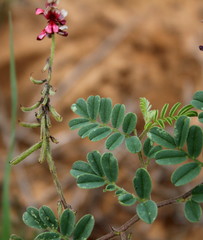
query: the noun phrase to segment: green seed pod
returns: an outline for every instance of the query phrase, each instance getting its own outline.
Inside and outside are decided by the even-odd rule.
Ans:
[[[40,148],[41,148],[42,144],[41,140],[40,142],[39,142],[35,144],[25,151],[19,155],[15,158],[13,159],[9,162],[11,165],[15,165],[21,162],[22,161],[32,153]]]
[[[41,165],[47,158],[48,144],[48,143],[47,139],[43,139],[40,153],[39,160],[38,160]]]
[[[35,128],[40,127],[40,123],[31,123],[23,122],[19,122],[19,125],[24,127],[31,128]]]
[[[48,95],[45,95],[44,99],[43,100],[42,105],[44,106],[48,103],[49,99]]]
[[[41,130],[40,128],[41,132],[40,130],[40,137],[42,141],[46,135],[46,118],[44,114],[41,118]]]
[[[51,126],[51,121],[48,115],[46,115],[46,125],[49,129]]]
[[[38,80],[34,79],[31,75],[30,77],[30,81],[35,84],[39,85],[45,83],[46,81],[46,79],[42,80]]]
[[[40,106],[41,102],[42,101],[39,101],[30,107],[25,107],[21,106],[21,110],[24,112],[32,111],[32,110],[36,109]]]
[[[62,122],[63,119],[61,115],[57,112],[53,106],[50,106],[49,108],[52,115],[57,122]]]

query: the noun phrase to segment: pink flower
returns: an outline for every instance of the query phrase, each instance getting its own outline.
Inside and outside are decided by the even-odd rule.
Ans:
[[[59,10],[56,6],[58,2],[57,0],[47,0],[46,7],[45,9],[37,8],[35,14],[38,15],[42,14],[46,19],[47,19],[48,23],[47,25],[37,37],[37,40],[41,40],[46,36],[51,37],[52,34],[56,33],[63,36],[67,36],[68,34],[65,30],[67,29],[65,17],[67,16],[67,11],[63,10]]]

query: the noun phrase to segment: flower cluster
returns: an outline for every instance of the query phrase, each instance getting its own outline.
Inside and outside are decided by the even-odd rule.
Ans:
[[[67,29],[65,17],[67,16],[67,11],[63,10],[60,10],[57,8],[58,0],[47,0],[45,9],[37,8],[35,13],[38,15],[42,14],[47,20],[48,22],[47,26],[45,27],[37,37],[37,40],[41,40],[46,36],[51,37],[51,35],[55,33],[59,34],[63,36],[67,36],[68,34],[65,30]]]

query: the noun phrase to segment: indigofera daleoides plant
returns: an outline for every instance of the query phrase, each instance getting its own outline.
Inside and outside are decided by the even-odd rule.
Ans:
[[[190,183],[200,174],[203,164],[200,157],[203,145],[202,125],[203,121],[203,91],[199,91],[194,94],[191,103],[185,106],[178,102],[171,106],[164,104],[161,110],[152,109],[150,102],[145,98],[140,98],[139,106],[143,119],[139,119],[134,112],[126,112],[125,104],[113,104],[111,99],[98,96],[89,96],[86,100],[80,97],[71,107],[72,111],[79,116],[68,123],[71,130],[78,129],[78,135],[82,138],[88,138],[93,142],[105,140],[105,147],[106,151],[102,153],[95,149],[86,155],[86,161],[79,160],[73,163],[70,173],[75,179],[78,187],[84,189],[103,188],[104,193],[108,191],[112,192],[120,204],[126,207],[130,206],[134,208],[134,216],[119,227],[112,227],[110,232],[98,238],[98,240],[111,239],[116,237],[120,239],[134,239],[127,230],[139,220],[151,225],[157,218],[159,208],[172,204],[178,203],[184,205],[184,215],[189,222],[198,222],[202,214],[201,204],[203,200],[203,181],[198,183],[188,191],[160,202],[152,200],[153,184],[152,177],[150,173],[152,162],[166,166],[179,164],[171,176],[171,181],[175,188]],[[95,221],[93,215],[87,214],[76,221],[77,213],[66,200],[58,177],[51,149],[51,142],[59,143],[50,133],[52,117],[60,123],[63,119],[50,102],[55,93],[51,84],[53,64],[55,49],[55,35],[68,36],[65,17],[67,12],[58,8],[59,0],[46,0],[45,9],[36,8],[36,15],[43,15],[47,20],[47,25],[36,38],[41,41],[46,36],[51,39],[51,52],[43,70],[47,75],[46,79],[37,80],[30,76],[31,82],[41,87],[41,98],[32,107],[21,107],[22,112],[35,111],[35,123],[20,122],[20,126],[40,129],[39,141],[9,162],[12,165],[16,165],[25,159],[36,150],[40,150],[38,161],[42,163],[47,162],[60,200],[58,204],[58,217],[46,204],[38,208],[32,206],[27,208],[22,218],[26,226],[40,230],[34,240],[87,240],[93,231]],[[130,192],[118,185],[119,173],[119,163],[116,157],[112,152],[124,144],[127,151],[136,156],[140,166],[135,172],[131,181],[134,191]],[[137,120],[144,121],[144,126],[141,132],[137,130]],[[190,120],[194,117],[199,118],[199,125],[193,125]],[[22,240],[18,235],[13,234],[9,239]],[[168,132],[166,126],[170,125],[173,131]]]

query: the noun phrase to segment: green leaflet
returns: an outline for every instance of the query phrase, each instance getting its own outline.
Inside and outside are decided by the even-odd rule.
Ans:
[[[105,190],[103,190],[104,192],[109,191],[114,191],[118,188],[115,187],[117,186],[113,184],[108,184],[105,188]]]
[[[100,96],[96,95],[98,96],[89,96],[87,100],[87,108],[88,114],[90,118],[90,119],[95,120],[96,120],[97,117],[99,112],[100,106]]]
[[[46,206],[42,206],[39,210],[39,215],[44,224],[48,227],[52,229],[57,229],[58,227],[58,222],[53,212],[50,208]]]
[[[43,229],[47,228],[46,227],[46,226],[41,219],[39,215],[39,210],[36,208],[32,207],[28,207],[24,213],[22,217],[24,223],[28,226],[32,228]]]
[[[85,118],[89,118],[88,112],[87,109],[87,105],[86,101],[82,98],[80,98],[75,102],[77,103],[72,104],[71,109],[73,112]]]
[[[192,163],[188,163],[183,165],[175,170],[172,175],[171,178],[172,183],[176,186],[180,186],[190,182],[191,181],[197,176],[198,176],[201,170],[201,166],[197,163],[193,162]]]
[[[187,160],[187,154],[184,152],[180,150],[162,150],[158,152],[155,156],[156,160],[156,163],[163,165],[167,165],[178,164],[183,162]]]
[[[163,129],[158,127],[154,127],[148,132],[148,136],[150,139],[158,144],[167,148],[175,148],[176,146],[174,139],[170,134]]]
[[[106,137],[111,134],[112,130],[110,127],[99,127],[101,128],[94,129],[90,132],[89,137],[90,140],[96,142],[94,141],[98,141]]]
[[[122,205],[126,206],[130,206],[134,204],[135,204],[135,203],[137,199],[131,194],[127,193],[127,194],[120,195],[118,198],[119,203]]]
[[[97,175],[103,177],[104,175],[101,163],[101,154],[97,151],[93,151],[89,153],[88,152],[87,159],[92,169],[96,174]]]
[[[51,240],[49,239],[54,240],[60,240],[61,238],[59,233],[45,232],[40,234],[33,240]]]
[[[78,129],[76,128],[81,128],[83,126],[87,125],[89,123],[89,119],[81,118],[75,118],[77,119],[73,119],[69,122],[69,126],[71,130]]]
[[[116,182],[118,177],[118,170],[119,172],[118,165],[118,160],[114,157],[112,153],[104,153],[102,156],[101,162],[103,170],[104,173],[107,178],[110,182]]]
[[[199,156],[202,150],[203,143],[203,139],[202,130],[199,126],[197,126],[194,125],[190,127],[189,130],[187,141],[187,145],[189,155],[195,158]]]
[[[196,187],[192,190],[192,198],[191,199],[196,202],[201,203],[203,202],[203,184],[200,185]]]
[[[193,96],[193,100],[191,102],[192,105],[196,108],[200,110],[203,110],[203,91],[197,91]]]
[[[177,146],[177,147],[181,147],[181,149],[184,145],[187,139],[188,134],[189,130],[190,119],[189,118],[185,116],[180,116],[182,117],[179,117],[175,124],[174,131],[174,139]]]
[[[199,221],[202,214],[202,210],[200,205],[198,203],[191,200],[190,200],[185,203],[184,214],[188,221],[191,222],[197,222]]]
[[[147,155],[148,157],[150,150],[151,150],[153,146],[153,142],[148,138],[147,138],[144,143],[143,147],[143,151],[146,157]]]
[[[70,172],[71,175],[76,178],[81,175],[86,174],[95,174],[95,173],[91,168],[89,164],[83,161],[75,161],[77,162],[73,163],[72,168]]]
[[[125,110],[125,105],[121,104],[116,104],[113,108],[111,118],[112,125],[113,127],[118,129],[121,125],[123,123]]]
[[[98,188],[105,185],[106,184],[103,178],[99,176],[91,174],[82,174],[84,175],[79,175],[77,179],[77,185],[81,188],[85,189],[89,189]]]
[[[203,112],[201,112],[198,116],[199,122],[203,123]]]
[[[110,135],[107,139],[105,143],[106,148],[110,150],[111,151],[115,149],[116,148],[121,145],[125,138],[125,136],[120,133],[116,132],[115,134],[114,132],[111,136]]]
[[[158,209],[156,203],[154,201],[150,200],[148,200],[148,201],[140,203],[137,205],[136,210],[138,215],[141,220],[149,224],[153,223],[156,218],[158,213]]]
[[[100,106],[99,115],[100,113],[100,118],[103,123],[108,123],[110,121],[112,109],[112,100],[109,98],[101,98]]]
[[[148,157],[151,159],[155,158],[156,154],[163,149],[162,148],[159,144],[158,146],[156,146],[152,147],[148,154]]]
[[[137,136],[133,136],[125,139],[126,148],[127,148],[129,152],[133,153],[137,153],[141,151],[142,147],[142,146],[141,142]]]
[[[60,220],[60,229],[61,233],[65,236],[71,236],[73,232],[75,225],[75,215],[73,211],[69,209],[66,209],[62,214]]]
[[[84,240],[88,238],[91,234],[92,231],[94,227],[94,222],[95,224],[94,218],[93,216],[88,214],[88,215],[83,216],[78,222],[75,228],[73,235],[73,240]]]
[[[91,123],[83,127],[78,131],[78,135],[82,138],[86,138],[85,137],[89,136],[90,133],[100,125],[97,123]]]
[[[122,127],[124,133],[129,134],[131,134],[135,129],[137,121],[137,117],[136,114],[129,112],[131,113],[129,113],[125,115]]]
[[[143,168],[139,168],[136,172],[133,180],[134,188],[138,196],[142,199],[150,199],[150,197],[152,189],[152,185],[151,178],[147,170]]]

